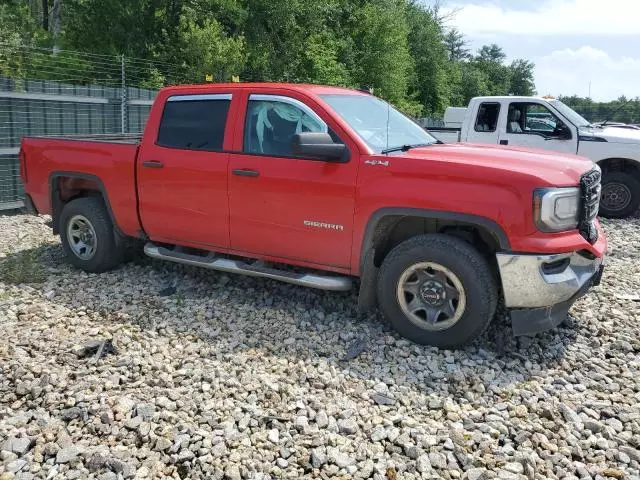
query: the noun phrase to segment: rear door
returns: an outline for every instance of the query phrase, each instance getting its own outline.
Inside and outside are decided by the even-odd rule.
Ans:
[[[312,264],[349,269],[358,159],[355,147],[346,143],[352,155],[343,162],[332,162],[299,158],[292,154],[290,142],[294,133],[308,131],[330,133],[336,142],[345,143],[348,139],[344,133],[336,132],[330,119],[323,110],[309,106],[295,91],[287,94],[253,94],[241,104],[240,110],[245,112],[243,136],[237,138],[239,152],[231,155],[229,167],[230,229],[231,246],[234,251],[263,255]]]
[[[227,126],[232,124],[229,118],[232,96],[229,92],[210,94],[184,94],[168,96],[155,128],[147,128],[138,160],[138,177],[139,207],[143,229],[152,240],[200,247],[218,247],[227,248],[229,244],[229,213],[227,179],[229,154],[224,147],[232,142],[232,133]]]
[[[536,148],[574,154],[577,152],[577,131],[572,125],[564,121],[557,115],[541,103],[529,102],[509,102],[507,114],[502,116],[502,123],[500,127],[500,132],[499,144],[532,148]]]

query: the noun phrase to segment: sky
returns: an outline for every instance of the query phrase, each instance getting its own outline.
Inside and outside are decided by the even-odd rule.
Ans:
[[[640,97],[640,0],[440,0],[441,13],[447,14],[447,26],[458,28],[468,39],[470,48],[475,52],[481,45],[495,42],[502,47],[509,59],[524,58],[535,63],[535,81],[538,94],[591,96],[594,100],[603,101],[615,99],[623,95],[630,97]]]

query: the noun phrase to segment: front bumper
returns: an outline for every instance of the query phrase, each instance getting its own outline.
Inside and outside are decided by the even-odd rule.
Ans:
[[[496,255],[502,283],[505,306],[510,310],[514,335],[529,335],[553,328],[564,320],[572,304],[592,286],[599,284],[604,266],[604,257],[594,257],[575,252],[566,254],[546,255],[502,254]]]

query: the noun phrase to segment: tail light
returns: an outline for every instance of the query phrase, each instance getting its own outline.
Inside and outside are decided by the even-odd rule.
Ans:
[[[21,147],[18,155],[20,167],[20,175],[22,180],[24,184],[26,184],[28,179],[27,174],[26,155],[23,149]]]

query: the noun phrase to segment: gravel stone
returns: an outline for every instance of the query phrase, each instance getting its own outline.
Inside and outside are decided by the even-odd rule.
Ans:
[[[314,468],[319,468],[327,463],[327,457],[323,450],[324,450],[321,446],[312,450],[311,455],[311,463]]]
[[[62,448],[57,452],[55,461],[57,464],[61,464],[68,463],[75,459],[80,455],[81,451],[76,445],[72,445],[68,447]]]
[[[141,417],[144,421],[148,421],[152,419],[156,411],[155,405],[148,403],[141,403],[136,405],[136,414]]]
[[[429,456],[425,454],[421,454],[416,460],[416,468],[418,472],[422,473],[426,473],[430,471],[431,471],[432,467],[431,463],[429,459]]]
[[[0,215],[0,273],[6,259],[34,258],[46,278],[40,283],[8,283],[0,277],[0,480],[193,478],[202,479],[340,478],[482,480],[505,479],[640,479],[640,301],[640,216],[622,220],[602,220],[610,245],[603,282],[573,304],[567,321],[554,330],[526,338],[513,338],[507,313],[500,311],[479,342],[453,352],[414,344],[399,337],[376,314],[363,318],[356,315],[357,293],[332,294],[281,283],[138,258],[103,274],[88,274],[71,267],[43,217]],[[116,350],[95,362],[75,352],[108,339]],[[176,291],[169,296],[158,294],[170,285]]]
[[[22,459],[16,459],[18,460],[14,460],[6,465],[6,468],[7,472],[11,473],[15,473],[20,471],[21,470],[26,466],[28,462],[26,460]]]
[[[276,444],[280,443],[279,442],[279,432],[277,429],[273,429],[269,431],[268,436],[268,440],[273,443]]]
[[[32,443],[30,439],[22,437],[23,438],[18,438],[12,437],[7,441],[4,449],[15,453],[20,456],[24,455],[29,449]]]
[[[487,477],[487,470],[484,468],[472,468],[466,471],[466,478],[469,480],[484,480],[489,477]]]
[[[338,427],[340,432],[344,435],[350,435],[355,434],[358,430],[358,426],[356,421],[352,417],[347,419],[341,420],[338,421]]]
[[[443,469],[447,469],[447,460],[446,456],[442,453],[438,452],[430,452],[428,456],[429,460],[431,464],[434,468]]]

